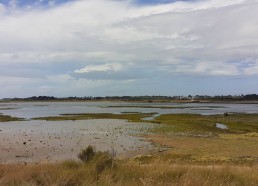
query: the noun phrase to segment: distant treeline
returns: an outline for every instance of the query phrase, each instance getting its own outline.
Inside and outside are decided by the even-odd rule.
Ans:
[[[149,102],[158,101],[190,101],[194,102],[203,101],[258,101],[258,95],[256,94],[249,94],[247,95],[218,95],[214,96],[204,95],[197,95],[191,96],[193,95],[183,96],[116,96],[94,97],[90,96],[80,97],[65,97],[61,98],[50,96],[36,96],[25,98],[5,98],[0,101],[86,101],[93,100],[102,101],[100,100],[107,101],[145,101]]]

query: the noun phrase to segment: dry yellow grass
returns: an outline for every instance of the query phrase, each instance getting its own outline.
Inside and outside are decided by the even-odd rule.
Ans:
[[[196,165],[188,165],[170,164],[157,162],[150,164],[142,164],[142,165],[135,161],[126,161],[125,160],[116,162],[115,166],[100,173],[96,172],[94,163],[89,164],[85,164],[69,161],[58,164],[32,165],[0,165],[0,185],[32,185],[80,185],[157,185],[182,185],[186,186],[217,185],[245,185],[247,186],[258,185],[258,166],[239,166],[217,165],[210,165],[206,166]]]
[[[162,154],[166,154],[167,158],[165,159],[170,159],[172,161],[181,160],[183,156],[183,162],[190,162],[194,161],[211,163],[210,162],[222,162],[242,163],[256,163],[258,160],[258,146],[257,148],[258,141],[258,137],[253,134],[254,133],[250,134],[222,134],[217,137],[209,138],[202,138],[183,136],[178,136],[150,135],[146,135],[152,143],[158,146],[159,148],[164,147],[168,148],[168,150]]]

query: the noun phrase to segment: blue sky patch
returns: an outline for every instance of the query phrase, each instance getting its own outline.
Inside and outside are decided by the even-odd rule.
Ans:
[[[2,0],[1,3],[7,6],[9,6],[13,4],[14,4],[18,7],[23,7],[27,6],[40,5],[45,6],[49,5],[54,4],[56,5],[65,3],[70,1],[72,0]]]
[[[136,0],[137,4],[143,5],[154,4],[165,4],[174,2],[179,1],[194,1],[192,0]]]
[[[73,0],[2,0],[1,3],[7,6],[11,6],[9,5],[14,4],[18,7],[21,7],[37,5],[45,6],[52,5],[57,5],[65,3],[75,1]],[[178,1],[195,1],[193,0],[135,0],[135,3],[139,5],[148,5],[161,4],[165,4]]]

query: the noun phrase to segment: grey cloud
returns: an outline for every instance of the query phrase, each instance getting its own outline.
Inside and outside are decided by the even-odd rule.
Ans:
[[[36,8],[27,10],[22,9],[6,14],[1,14],[4,10],[0,3],[0,65],[2,74],[9,77],[53,77],[39,81],[40,87],[57,86],[63,86],[62,90],[66,90],[62,83],[67,82],[72,87],[84,85],[95,89],[94,82],[98,82],[100,87],[109,86],[114,82],[135,80],[134,84],[148,79],[149,83],[154,79],[160,79],[164,82],[169,82],[174,76],[181,77],[188,76],[197,77],[204,76],[212,78],[221,76],[225,77],[232,76],[242,77],[249,76],[256,76],[258,67],[258,42],[257,38],[258,28],[258,0],[214,0],[187,2],[180,2],[161,5],[144,6],[138,7],[123,1],[91,0],[87,1],[77,1],[47,9]],[[97,70],[86,73],[74,73],[74,71],[100,64],[111,64],[102,71]],[[112,64],[122,67],[113,70]],[[55,77],[59,77],[61,81],[54,81]],[[253,62],[246,63],[250,58]],[[15,86],[14,81],[10,85]],[[16,69],[18,63],[20,67]]]

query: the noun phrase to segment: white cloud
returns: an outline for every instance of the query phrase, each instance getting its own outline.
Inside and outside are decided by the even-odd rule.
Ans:
[[[56,75],[48,76],[47,79],[52,82],[61,83],[66,83],[71,80],[74,80],[74,78],[67,74],[62,74],[60,75]]]
[[[38,9],[27,12],[16,13],[6,16],[0,20],[1,25],[0,29],[1,35],[0,53],[1,61],[9,62],[14,61],[34,62],[67,60],[80,61],[84,60],[87,65],[91,63],[92,58],[97,61],[104,63],[113,62],[112,60],[140,63],[145,63],[153,60],[157,63],[175,59],[194,58],[194,61],[206,61],[210,63],[218,61],[225,62],[239,58],[243,59],[252,56],[257,56],[258,52],[251,48],[257,48],[258,42],[256,38],[258,30],[257,18],[257,1],[245,0],[231,0],[226,2],[219,0],[214,0],[194,2],[180,2],[162,5],[145,7],[137,7],[121,1],[88,0],[90,1],[79,1],[47,10]],[[194,65],[191,59],[188,63]]]
[[[78,70],[73,71],[76,73],[83,73],[96,72],[100,72],[115,71],[115,72],[120,70],[122,69],[122,65],[117,63],[105,63],[107,64],[97,65],[90,65]]]
[[[193,69],[188,69],[188,71],[196,74],[197,75],[217,76],[226,76],[239,75],[239,71],[237,67],[237,66],[230,64],[226,64],[219,62],[215,63],[217,62],[210,63],[204,62],[197,62]]]

